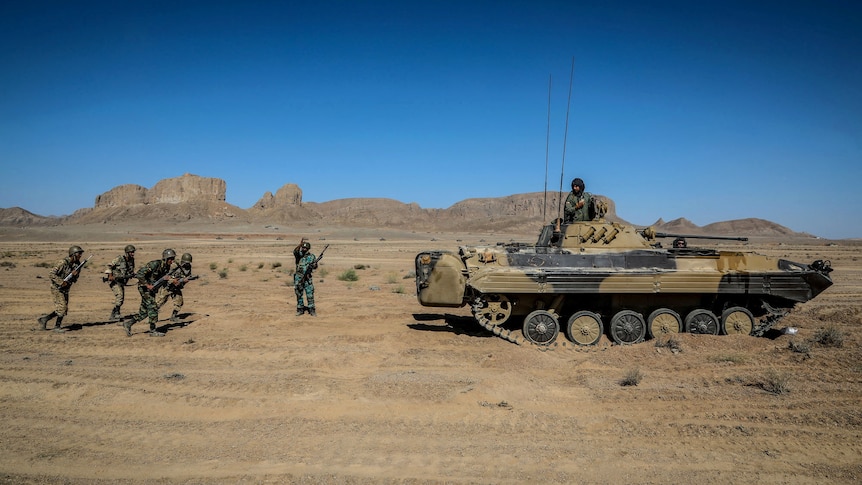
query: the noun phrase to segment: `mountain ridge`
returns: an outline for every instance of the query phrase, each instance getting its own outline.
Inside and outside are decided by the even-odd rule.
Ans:
[[[560,194],[554,193],[532,192],[493,198],[467,198],[444,209],[426,209],[413,202],[405,203],[389,198],[349,198],[320,202],[302,202],[302,189],[294,183],[284,184],[275,194],[267,192],[251,207],[244,209],[226,202],[226,184],[224,180],[185,173],[179,177],[161,180],[150,189],[134,184],[123,184],[97,196],[93,207],[79,209],[67,216],[40,216],[20,207],[0,208],[0,226],[41,226],[153,221],[177,223],[206,221],[218,224],[228,222],[272,224],[335,225],[354,227],[421,228],[425,230],[458,230],[533,231],[559,211]],[[700,227],[683,217],[667,222],[660,218],[652,225],[662,232],[710,235],[814,237],[763,219],[751,218],[716,222]],[[608,203],[607,221],[631,224],[617,216],[613,199],[594,193]]]

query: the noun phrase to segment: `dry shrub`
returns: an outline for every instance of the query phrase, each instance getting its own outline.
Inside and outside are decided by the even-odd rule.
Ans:
[[[654,347],[661,348],[666,348],[674,352],[682,352],[681,342],[673,335],[668,335],[670,336],[657,338]]]
[[[817,331],[813,337],[813,341],[825,347],[842,347],[845,336],[843,332],[833,325],[830,325]]]
[[[619,384],[622,386],[636,386],[639,384],[643,377],[638,367],[628,371],[624,377],[620,380]]]
[[[807,342],[791,340],[788,347],[792,352],[799,353],[807,354],[810,350],[810,346]]]
[[[789,374],[785,372],[779,372],[769,368],[765,373],[761,382],[760,383],[760,387],[764,390],[773,394],[779,395],[784,394],[790,391],[788,386],[789,378]]]

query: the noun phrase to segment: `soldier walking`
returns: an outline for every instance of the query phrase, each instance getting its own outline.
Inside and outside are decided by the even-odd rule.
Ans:
[[[124,302],[125,290],[126,282],[135,276],[135,255],[136,249],[134,245],[129,244],[125,246],[124,253],[115,258],[112,262],[108,264],[105,272],[108,283],[111,290],[114,295],[114,306],[108,321],[115,322],[122,320],[120,309]]]
[[[316,258],[314,254],[310,253],[311,244],[303,237],[300,244],[295,248],[293,252],[296,262],[296,269],[294,275],[294,287],[297,300],[296,316],[302,316],[306,311],[312,316],[316,316],[314,297],[314,289],[311,272],[317,268]],[[307,306],[304,305],[303,298],[304,294],[307,298]]]
[[[135,276],[138,280],[138,289],[141,296],[141,302],[139,313],[124,321],[123,326],[127,336],[131,336],[131,328],[134,323],[149,318],[149,336],[163,337],[166,333],[155,330],[158,319],[158,308],[154,293],[154,288],[162,279],[167,279],[167,275],[176,256],[174,249],[165,249],[162,254],[162,259],[150,261],[139,269]]]
[[[37,319],[41,330],[47,330],[47,324],[52,318],[56,317],[54,332],[64,332],[67,330],[61,327],[62,321],[68,310],[69,294],[71,287],[78,279],[81,267],[81,257],[84,251],[80,246],[74,245],[68,249],[68,257],[62,259],[55,264],[50,271],[51,291],[54,304],[54,310],[50,313],[42,316]]]
[[[159,309],[166,303],[169,297],[173,300],[173,311],[169,321],[179,324],[180,320],[178,314],[184,303],[182,290],[186,283],[190,280],[192,271],[191,264],[193,259],[191,253],[184,253],[181,257],[181,261],[173,265],[168,273],[168,282],[159,288],[156,297],[156,304]]]

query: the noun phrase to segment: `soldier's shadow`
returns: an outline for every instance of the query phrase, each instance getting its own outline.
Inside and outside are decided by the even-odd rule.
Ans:
[[[97,322],[90,322],[70,324],[70,325],[63,327],[66,331],[79,331],[85,328],[101,326],[106,326],[117,325],[121,323],[116,321],[99,321]]]
[[[190,325],[195,322],[198,318],[190,318],[196,314],[192,313],[184,313],[176,315],[180,321],[167,323],[161,326],[157,326],[156,330],[166,333],[175,329],[182,328]]]
[[[449,332],[458,335],[464,335],[483,338],[493,337],[493,334],[480,326],[472,316],[468,317],[449,314],[434,314],[422,313],[413,315],[415,322],[406,325],[413,330],[435,332]],[[435,325],[419,322],[434,321],[439,320],[443,320],[444,325]]]

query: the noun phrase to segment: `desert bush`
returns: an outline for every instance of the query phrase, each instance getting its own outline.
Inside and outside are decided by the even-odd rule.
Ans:
[[[258,269],[262,269],[264,267],[264,263],[263,262],[259,262],[257,268]]]
[[[393,289],[393,293],[399,294],[403,294],[405,291],[405,289],[403,285],[398,285]]]
[[[15,268],[16,266],[17,265],[13,262],[9,261],[2,261],[4,262],[0,262],[0,267]]]
[[[322,283],[322,278],[325,278],[329,273],[328,269],[322,268],[318,271],[318,275],[320,276]]]
[[[337,278],[341,281],[348,281],[353,282],[358,281],[359,278],[354,269],[348,269],[340,274]]]
[[[390,284],[394,284],[397,282],[398,278],[397,279],[397,274],[391,272],[387,274],[387,283]]]
[[[370,266],[367,266],[363,264],[355,264],[353,268],[353,269],[358,270],[363,270],[367,268],[370,268]]]
[[[844,333],[834,326],[830,325],[817,331],[813,338],[814,342],[827,347],[842,347],[844,340]]]
[[[740,364],[745,362],[745,358],[741,355],[737,354],[718,354],[720,355],[710,356],[708,360],[715,363],[721,363],[728,362],[736,364]]]
[[[46,268],[50,268],[52,267],[52,263],[44,261],[40,262],[38,262],[34,264],[34,267]]]
[[[681,343],[675,336],[671,336],[657,338],[655,343],[655,347],[662,348],[666,348],[672,351],[681,352],[682,350]]]
[[[788,382],[789,380],[789,375],[785,372],[779,372],[769,368],[765,373],[761,382],[760,383],[760,387],[764,390],[773,394],[780,395],[789,392]]]
[[[214,262],[212,263],[210,263],[209,268],[210,270],[214,271],[218,268],[218,264]]]
[[[277,261],[271,264],[272,269],[276,269],[282,266],[282,263]]]
[[[222,270],[218,272],[218,275],[220,279],[224,279],[228,277],[228,272],[227,268],[223,268]]]
[[[233,259],[231,258],[228,259],[228,264],[232,264],[233,263]]]
[[[247,271],[247,265],[244,264],[239,267],[239,271],[243,272]]]
[[[641,381],[643,377],[638,367],[628,371],[625,375],[618,383],[622,386],[637,386]]]
[[[788,347],[793,352],[798,353],[802,353],[807,354],[810,350],[810,346],[807,342],[791,340]]]

